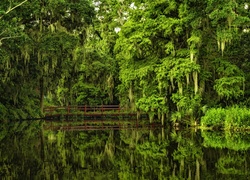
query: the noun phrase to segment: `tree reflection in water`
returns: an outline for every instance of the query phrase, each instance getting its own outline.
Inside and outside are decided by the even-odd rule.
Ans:
[[[249,152],[250,142],[249,134],[245,133],[213,132],[205,131],[201,132],[190,129],[180,131],[176,131],[172,129],[134,129],[95,131],[59,131],[43,130],[41,121],[26,121],[19,123],[15,123],[7,125],[1,125],[0,142],[1,149],[0,150],[0,175],[2,179],[106,179],[197,179],[233,179],[231,178],[245,179],[249,178],[250,166]]]

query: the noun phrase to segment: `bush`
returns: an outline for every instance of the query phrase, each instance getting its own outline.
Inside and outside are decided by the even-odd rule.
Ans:
[[[211,109],[210,109],[206,112],[205,117],[204,115],[201,119],[201,126],[210,127],[223,127],[225,123],[226,115],[226,109],[220,108],[213,108]]]
[[[225,128],[227,129],[244,128],[250,127],[250,110],[246,108],[234,107],[227,110],[227,115],[225,121]]]
[[[226,129],[233,129],[246,128],[250,128],[250,109],[244,107],[240,107],[234,106],[236,107],[231,107],[226,109],[218,108],[213,108],[208,110],[205,115],[201,119],[201,125],[207,127],[222,127]]]

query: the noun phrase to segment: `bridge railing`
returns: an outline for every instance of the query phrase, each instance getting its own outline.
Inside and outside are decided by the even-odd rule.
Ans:
[[[79,106],[55,106],[45,107],[43,111],[45,115],[47,115],[52,114],[57,112],[62,113],[67,113],[67,114],[75,112],[81,112],[85,113],[92,112],[102,112],[100,113],[111,111],[120,112],[124,112],[128,110],[125,108],[121,108],[120,105],[101,105],[95,106],[85,105],[81,105]]]

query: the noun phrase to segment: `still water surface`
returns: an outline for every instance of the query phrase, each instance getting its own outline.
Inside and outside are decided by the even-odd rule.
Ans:
[[[250,179],[250,133],[230,132],[196,131],[192,129],[177,130],[166,128],[164,129],[160,128],[146,129],[142,128],[113,130],[84,130],[78,131],[56,130],[44,129],[40,121],[28,121],[27,122],[15,123],[8,125],[1,125],[0,134],[0,175],[1,179],[18,179],[22,180],[33,179],[69,180],[73,179],[110,180],[137,180],[146,179],[150,180],[165,179],[193,179],[197,180],[202,179],[210,179],[214,180],[221,179]]]

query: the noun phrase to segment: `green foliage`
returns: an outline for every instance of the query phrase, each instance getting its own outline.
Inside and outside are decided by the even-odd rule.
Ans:
[[[219,96],[224,97],[227,99],[232,98],[237,98],[243,95],[244,93],[244,77],[222,77],[224,78],[217,79],[215,82],[214,88],[218,94]]]
[[[8,111],[6,107],[1,103],[0,104],[0,114],[3,116],[1,117],[5,117],[3,119],[7,117],[7,113]]]
[[[108,96],[108,95],[99,88],[91,84],[79,83],[73,88],[76,88],[77,94],[76,103],[79,104],[94,105],[98,105],[107,103],[108,99],[105,100],[105,95]],[[108,98],[107,96],[106,98]]]
[[[211,127],[223,127],[225,124],[226,113],[226,109],[220,108],[212,108],[208,110],[207,110],[205,114],[201,119],[201,126],[209,127],[213,126]]]
[[[248,108],[240,107],[239,107],[235,106],[237,107],[226,108],[228,109],[218,108],[212,108],[207,111],[205,115],[201,119],[201,125],[205,127],[222,127],[226,129],[234,129],[249,128],[250,124],[250,120],[249,122],[250,116],[250,111]]]
[[[180,122],[182,121],[186,123],[184,124],[191,124],[191,126],[193,122],[192,121],[196,119],[198,116],[200,112],[200,108],[201,98],[198,94],[193,97],[188,96],[188,94],[184,95],[181,95],[180,93],[176,93],[172,95],[172,101],[176,104],[177,108],[178,111],[172,114],[171,120],[174,122]]]
[[[0,92],[2,96],[0,99],[1,105],[8,108],[8,112],[1,112],[1,119],[15,119],[40,116],[39,106],[43,110],[43,98],[49,92],[53,94],[51,99],[55,100],[57,86],[60,80],[65,82],[61,88],[68,89],[70,94],[70,88],[64,84],[70,84],[74,75],[77,70],[77,66],[82,59],[76,59],[74,56],[75,49],[84,44],[84,37],[86,34],[86,29],[91,23],[94,14],[94,10],[89,1],[85,0],[81,0],[77,2],[72,2],[71,0],[61,1],[46,1],[41,2],[35,0],[31,2],[25,1],[3,1],[0,6],[0,10],[6,12],[5,16],[0,16],[0,44],[1,48],[0,65],[1,78],[0,87]],[[62,95],[68,96],[67,92]],[[58,101],[61,101],[60,96]]]
[[[250,126],[250,109],[248,108],[235,107],[233,108],[229,108],[227,111],[227,115],[225,121],[225,128],[228,129],[246,128],[249,128]]]
[[[169,110],[168,109],[166,105],[166,101],[164,97],[158,97],[155,95],[153,95],[149,97],[140,98],[136,103],[137,108],[144,112],[157,112],[155,113],[160,112],[165,113]]]
[[[103,0],[94,2],[87,0],[57,0],[11,1],[3,0],[0,6],[0,82],[1,106],[5,107],[1,112],[5,117],[9,116],[5,109],[10,109],[12,118],[35,116],[39,105],[43,109],[43,99],[51,104],[119,104],[129,107],[133,110],[138,109],[154,114],[159,113],[165,113],[172,114],[172,120],[189,124],[200,115],[199,107],[206,105],[219,106],[233,105],[238,103],[249,104],[249,56],[249,29],[250,17],[249,10],[244,8],[244,1],[174,1],[125,1]],[[27,91],[23,91],[22,87],[29,87]],[[10,10],[21,2],[20,6]],[[28,106],[27,99],[31,101]]]
[[[215,80],[214,88],[220,97],[228,99],[237,98],[238,98],[244,94],[244,87],[245,79],[243,75],[243,73],[241,69],[235,65],[230,63],[230,62],[224,60],[219,59],[215,61],[214,61],[216,68],[217,66],[217,71],[219,78]]]

